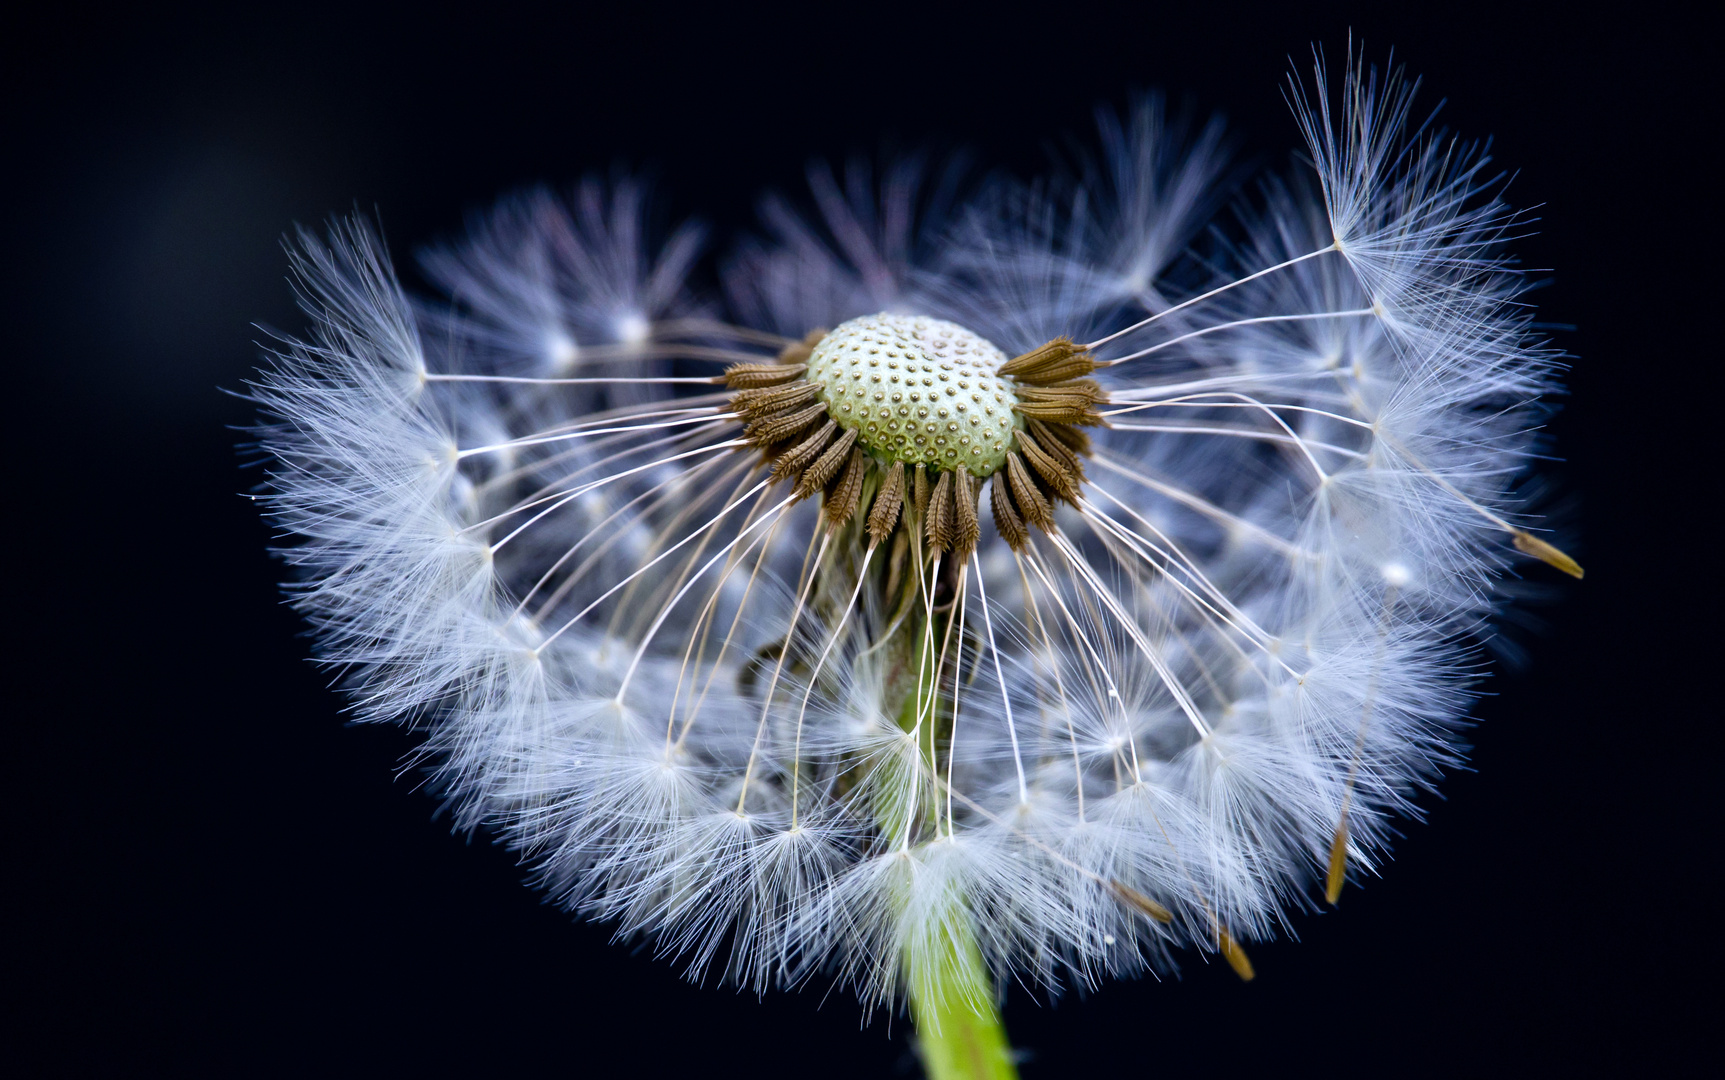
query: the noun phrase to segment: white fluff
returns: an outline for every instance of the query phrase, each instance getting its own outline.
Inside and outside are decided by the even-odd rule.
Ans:
[[[1532,330],[1500,243],[1513,215],[1492,196],[1478,149],[1408,125],[1412,87],[1351,65],[1337,100],[1297,89],[1294,108],[1315,165],[1264,178],[1218,223],[1229,168],[1219,127],[1170,124],[1155,100],[1104,124],[1101,165],[1079,179],[1024,188],[996,181],[958,205],[913,166],[889,170],[878,194],[866,173],[813,173],[820,223],[769,203],[767,239],[745,242],[726,263],[725,305],[686,288],[700,234],[688,226],[648,249],[639,187],[584,185],[567,206],[545,192],[510,201],[424,262],[450,302],[420,305],[404,296],[372,231],[347,222],[296,256],[312,333],[277,350],[255,388],[273,466],[268,500],[324,660],[346,672],[362,717],[416,723],[462,823],[505,836],[559,899],[756,990],[834,971],[872,1004],[892,999],[956,917],[998,979],[1027,978],[1052,988],[1167,963],[1173,949],[1269,935],[1315,896],[1345,804],[1354,873],[1377,872],[1396,816],[1458,756],[1456,737],[1495,580],[1515,556],[1504,527],[1557,364]],[[1018,557],[988,527],[965,579],[955,737],[932,771],[918,741],[879,711],[888,660],[867,639],[886,615],[802,588],[813,559],[845,581],[863,553],[825,549],[816,506],[768,483],[714,388],[662,380],[714,374],[725,359],[770,358],[774,340],[882,309],[952,319],[1016,354],[1060,333],[1098,339],[1159,316],[1099,347],[1110,401],[1081,504]],[[1120,902],[1120,885],[1168,909],[1161,923]],[[918,827],[881,808],[919,801],[939,808]]]

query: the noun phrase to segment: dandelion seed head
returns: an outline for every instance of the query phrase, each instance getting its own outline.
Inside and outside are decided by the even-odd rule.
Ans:
[[[343,672],[361,718],[413,724],[459,825],[501,836],[558,901],[758,992],[832,971],[871,1006],[1019,980],[1051,989],[1169,965],[1180,947],[1219,951],[1245,972],[1240,943],[1275,933],[1291,910],[1382,864],[1396,822],[1451,764],[1497,576],[1524,554],[1579,574],[1563,552],[1534,537],[1516,486],[1556,372],[1501,243],[1513,215],[1479,179],[1480,154],[1407,124],[1411,87],[1350,61],[1333,106],[1324,73],[1294,104],[1313,164],[1266,178],[1221,215],[1233,170],[1218,125],[1173,123],[1154,99],[1101,122],[1103,157],[1090,175],[1033,186],[992,178],[956,205],[924,206],[917,169],[811,175],[814,216],[769,201],[765,232],[724,262],[724,297],[704,296],[687,280],[702,238],[687,225],[661,241],[646,228],[645,189],[628,181],[507,200],[464,241],[423,256],[447,302],[409,300],[370,228],[343,222],[295,256],[312,328],[274,352],[254,391],[265,413],[258,438],[274,460],[266,511],[300,542],[283,551],[324,661]],[[962,941],[987,977],[953,991],[928,973]]]

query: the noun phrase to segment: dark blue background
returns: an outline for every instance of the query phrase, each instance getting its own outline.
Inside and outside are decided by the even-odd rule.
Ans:
[[[1553,468],[1589,578],[1575,584],[1534,566],[1544,629],[1518,633],[1532,664],[1491,678],[1469,771],[1450,777],[1382,880],[1347,893],[1339,912],[1296,919],[1301,942],[1257,946],[1254,984],[1190,955],[1180,979],[1119,984],[1047,1007],[1014,990],[1006,1014],[1028,1080],[1096,1075],[1461,1075],[1542,1069],[1639,1071],[1713,1040],[1714,1011],[1695,987],[1713,951],[1704,872],[1718,846],[1709,813],[1717,704],[1696,623],[1718,561],[1707,520],[1720,487],[1705,387],[1717,384],[1717,176],[1703,171],[1719,103],[1698,27],[1647,3],[1621,19],[1443,4],[1258,11],[1220,4],[1096,7],[1064,2],[1021,9],[803,5],[800,14],[734,16],[637,5],[290,10],[216,16],[63,7],[4,33],[6,413],[23,421],[9,452],[8,877],[19,910],[4,935],[19,1053],[47,1073],[819,1076],[915,1075],[903,1021],[860,1028],[854,1000],[690,987],[671,968],[542,903],[503,850],[450,832],[396,768],[411,740],[395,729],[349,727],[282,599],[233,443],[250,410],[230,396],[257,358],[255,322],[298,330],[279,237],[357,206],[378,213],[400,260],[512,187],[631,164],[654,168],[672,216],[699,212],[724,237],[747,225],[763,188],[799,191],[805,161],[895,146],[971,147],[980,160],[1031,175],[1066,136],[1089,137],[1092,106],[1157,86],[1226,113],[1247,150],[1277,162],[1298,142],[1279,83],[1317,40],[1339,55],[1351,30],[1379,62],[1392,45],[1463,133],[1494,136],[1518,205],[1540,204],[1541,233],[1518,246],[1529,266],[1554,268],[1539,303],[1579,361],[1554,432],[1567,463]]]

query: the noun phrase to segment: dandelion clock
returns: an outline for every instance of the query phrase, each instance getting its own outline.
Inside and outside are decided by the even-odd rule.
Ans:
[[[1483,152],[1416,114],[1411,83],[1353,60],[1288,88],[1304,155],[1243,185],[1219,127],[1172,121],[1154,98],[1103,122],[1092,166],[1030,184],[991,179],[952,199],[917,167],[813,174],[813,212],[769,201],[763,231],[708,262],[700,230],[648,231],[644,187],[622,179],[506,199],[459,241],[421,255],[441,298],[408,296],[374,227],[354,219],[299,238],[294,261],[310,331],[275,348],[253,388],[269,475],[263,500],[295,575],[291,593],[361,719],[406,724],[423,736],[419,760],[464,827],[505,842],[556,901],[705,975],[757,992],[839,984],[869,1013],[909,1014],[926,1073],[937,1078],[1015,1075],[998,1007],[1009,984],[1047,995],[1213,955],[1250,980],[1249,948],[1383,867],[1394,822],[1454,763],[1499,578],[1528,556],[1580,577],[1519,497],[1559,358],[1537,334],[1506,244],[1519,225]],[[718,288],[691,284],[711,264]]]

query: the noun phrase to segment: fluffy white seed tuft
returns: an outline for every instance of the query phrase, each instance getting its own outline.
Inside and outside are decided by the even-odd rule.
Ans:
[[[1231,175],[1219,127],[1171,124],[1155,101],[1103,126],[1103,166],[1075,184],[987,184],[959,206],[923,196],[914,167],[848,183],[814,172],[819,225],[770,202],[767,240],[746,242],[726,264],[726,308],[688,288],[700,234],[688,227],[649,247],[638,186],[584,184],[567,204],[541,192],[505,202],[462,243],[424,256],[449,304],[410,302],[371,230],[345,222],[295,255],[311,332],[280,346],[255,386],[271,468],[267,511],[298,542],[284,551],[325,661],[346,673],[361,717],[415,723],[461,823],[506,837],[561,902],[653,938],[662,952],[760,991],[834,971],[871,1004],[950,991],[916,983],[959,941],[999,980],[1019,976],[1052,989],[1166,964],[1180,946],[1240,955],[1236,942],[1270,935],[1321,890],[1382,866],[1393,819],[1451,763],[1495,583],[1525,543],[1515,490],[1558,365],[1533,330],[1501,241],[1516,217],[1492,194],[1482,152],[1425,127],[1409,133],[1412,87],[1351,63],[1333,100],[1323,70],[1294,100],[1313,165],[1266,178],[1235,220],[1213,222]],[[1001,464],[1033,427],[1006,397],[966,475],[980,507],[975,552],[925,546],[916,529],[868,533],[830,508],[853,491],[838,455],[810,498],[777,481],[717,378],[728,364],[806,363],[826,416],[880,462],[906,462],[902,508],[908,522],[946,461],[908,412],[880,419],[863,347],[956,323],[984,382],[1005,359],[1064,335],[1091,349],[1107,426],[1037,452],[1072,456],[1083,484],[1023,540],[997,535],[990,500],[1041,482]]]

